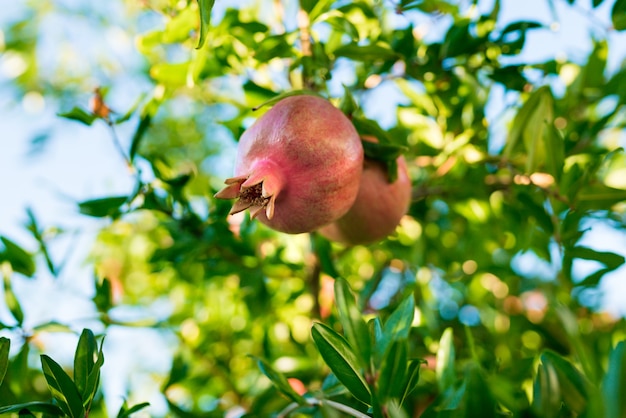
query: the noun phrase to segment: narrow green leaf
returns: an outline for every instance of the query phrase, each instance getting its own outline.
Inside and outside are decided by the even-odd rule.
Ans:
[[[196,49],[202,48],[205,44],[208,32],[210,25],[211,18],[211,14],[215,1],[216,0],[198,0],[199,9],[200,15],[200,33],[198,43]]]
[[[558,417],[561,406],[562,394],[556,370],[552,364],[540,362],[533,386],[533,401],[532,408],[539,417],[546,418]]]
[[[505,148],[503,153],[506,157],[510,158],[523,139],[526,147],[527,152],[533,154],[529,156],[532,164],[536,157],[532,157],[536,151],[530,148],[535,140],[536,141],[538,135],[543,134],[543,129],[545,125],[547,107],[551,102],[547,97],[551,95],[549,87],[545,86],[534,91],[519,110],[514,119],[512,128],[510,129]]]
[[[95,353],[95,362],[92,367],[88,374],[85,382],[84,393],[87,395],[83,397],[83,403],[86,409],[88,410],[91,403],[97,392],[99,386],[100,380],[101,368],[104,363],[104,359],[103,348],[104,340],[101,340],[100,347],[97,353]]]
[[[62,117],[68,119],[77,121],[89,126],[97,119],[97,116],[92,113],[85,110],[79,107],[75,107],[67,112],[58,113],[57,116]]]
[[[455,364],[455,350],[453,342],[453,332],[452,328],[447,328],[444,332],[439,342],[439,346],[436,357],[436,371],[437,381],[440,392],[444,392],[448,388],[452,387],[456,379]]]
[[[369,45],[359,45],[355,43],[344,45],[334,50],[333,54],[338,57],[343,57],[358,61],[375,61],[379,60],[384,61],[397,59],[400,56],[388,46],[375,44]]]
[[[106,312],[113,307],[113,300],[111,283],[109,279],[105,278],[101,280],[96,278],[95,282],[95,289],[96,291],[93,300],[94,303],[99,312]]]
[[[464,381],[466,385],[466,396],[464,408],[464,416],[469,417],[476,416],[476,411],[480,411],[480,418],[493,418],[500,417],[497,404],[484,376],[484,372],[476,362],[472,362],[466,368],[464,376]]]
[[[268,377],[281,393],[300,405],[306,404],[306,400],[293,389],[284,375],[276,370],[265,360],[257,357],[251,356],[252,358],[256,360],[261,371]]]
[[[127,408],[125,402],[121,409],[120,410],[117,415],[117,418],[126,418],[139,411],[151,405],[147,402],[143,403],[137,404],[129,408]]]
[[[359,369],[359,364],[356,355],[344,338],[326,325],[319,323],[315,323],[312,328],[312,337],[323,359],[338,379],[352,394],[357,399],[366,404],[371,404],[371,395],[368,386]]]
[[[540,23],[533,21],[517,21],[508,25],[502,30],[500,39],[501,39],[508,34],[519,31],[524,32],[531,29],[541,28],[545,26]]]
[[[152,119],[152,113],[144,113],[141,117],[138,125],[134,133],[131,141],[131,145],[129,153],[129,158],[132,163],[136,155],[142,140],[144,137],[151,123]]]
[[[7,260],[11,265],[12,270],[28,277],[32,277],[36,269],[35,263],[32,255],[14,242],[4,236],[0,236],[0,242],[3,244],[0,247],[0,263]]]
[[[545,161],[547,173],[551,174],[555,178],[558,183],[562,175],[565,157],[565,151],[564,138],[554,124],[549,124],[546,127],[546,134],[545,138],[546,154]]]
[[[626,398],[624,395],[626,392],[626,342],[621,340],[610,353],[607,371],[602,386],[606,411],[605,418],[622,418],[626,416]]]
[[[374,349],[372,354],[374,355],[374,360],[376,364],[380,363],[384,354],[378,347],[382,345],[384,341],[384,336],[382,323],[379,317],[377,316],[368,321],[368,327],[371,340],[371,345]]]
[[[553,114],[553,100],[551,92],[549,88],[540,88],[539,101],[536,107],[527,120],[522,135],[526,153],[526,172],[531,173],[539,170],[543,168],[545,164],[548,152],[547,145],[547,140],[548,132],[552,132]]]
[[[375,143],[370,141],[362,141],[363,146],[366,157],[372,159],[384,162],[394,161],[405,152],[407,151],[407,147],[402,146],[398,145],[388,144]]]
[[[402,339],[393,341],[386,353],[380,366],[379,375],[377,379],[378,385],[378,395],[382,403],[384,403],[391,399],[398,399],[402,396],[405,385],[405,381],[407,370],[407,361],[408,343],[406,339]]]
[[[420,369],[422,364],[427,364],[426,360],[420,359],[412,359],[409,364],[404,385],[400,399],[400,405],[402,405],[406,399],[416,388],[419,381]]]
[[[348,342],[355,350],[359,356],[362,366],[367,368],[370,364],[371,352],[370,337],[368,328],[357,306],[355,297],[347,281],[339,277],[335,282],[334,288],[336,305],[339,313],[339,318],[343,328],[344,334]]]
[[[616,30],[621,31],[626,29],[626,0],[616,0],[611,11],[611,17],[613,26]]]
[[[57,406],[53,404],[45,402],[40,402],[36,401],[34,402],[30,402],[18,404],[9,405],[0,407],[0,415],[12,413],[19,413],[24,410],[32,412],[39,412],[45,414],[44,416],[58,416],[56,417],[66,416],[63,410],[62,410]]]
[[[80,213],[90,216],[97,217],[102,217],[115,216],[121,206],[128,200],[128,196],[115,196],[111,197],[101,198],[84,201],[78,203]]]
[[[92,331],[84,328],[79,339],[74,358],[74,382],[83,400],[86,399],[91,395],[87,392],[87,384],[89,376],[93,369],[95,364],[98,349],[95,337]]]
[[[318,93],[308,90],[293,90],[291,91],[282,93],[263,103],[252,108],[253,111],[257,111],[263,107],[273,105],[282,100],[288,97],[300,95],[311,95],[321,97]]]
[[[23,324],[24,316],[23,311],[19,302],[12,288],[11,279],[11,275],[4,275],[4,293],[6,306],[10,309],[9,310],[19,325]]]
[[[7,337],[0,337],[0,386],[1,386],[7,371],[9,363],[9,359],[10,341]]]
[[[556,372],[560,387],[562,388],[563,402],[567,405],[569,409],[579,414],[583,413],[587,405],[590,388],[590,384],[586,379],[570,362],[559,355],[551,351],[544,351],[540,357],[541,362],[546,363],[550,363],[554,368]]]
[[[354,112],[359,108],[353,96],[347,86],[344,85],[344,94],[339,105],[339,109],[346,115],[350,118]]]
[[[624,256],[610,252],[605,252],[594,250],[590,248],[581,246],[575,246],[570,250],[572,258],[577,258],[597,261],[605,265],[608,269],[614,270],[623,265],[626,260]]]
[[[315,5],[309,13],[309,19],[311,24],[315,22],[321,15],[328,11],[333,4],[335,0],[319,0],[314,3]]]
[[[378,347],[379,353],[379,358],[383,358],[390,344],[397,340],[408,339],[409,333],[414,316],[415,308],[415,303],[413,295],[411,294],[403,300],[403,302],[396,308],[385,322],[383,326],[383,337],[382,344]]]
[[[357,27],[348,19],[342,13],[336,12],[338,13],[326,13],[324,21],[330,25],[334,30],[349,37],[351,41],[355,42],[359,42],[359,33]]]
[[[81,397],[75,384],[62,368],[59,364],[46,355],[41,355],[42,369],[50,391],[64,413],[72,418],[85,418],[85,411]]]
[[[57,269],[54,264],[50,255],[47,244],[43,238],[43,234],[39,226],[36,218],[31,208],[27,208],[26,213],[27,213],[28,221],[26,225],[27,229],[28,229],[39,244],[40,250],[44,257],[48,268],[51,273],[55,276],[58,274]]]

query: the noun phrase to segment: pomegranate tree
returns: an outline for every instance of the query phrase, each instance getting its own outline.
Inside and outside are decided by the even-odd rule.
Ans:
[[[363,161],[363,149],[359,136],[349,119],[328,101],[317,96],[301,95],[286,98],[278,102],[243,133],[240,139],[233,177],[225,181],[226,187],[216,194],[216,198],[237,199],[230,213],[234,214],[249,209],[252,217],[276,230],[287,233],[297,233],[310,232],[343,216],[354,203],[359,188]]]
[[[349,245],[366,244],[382,239],[392,233],[408,210],[411,198],[411,184],[404,156],[400,156],[396,159],[397,167],[397,178],[390,183],[385,164],[365,157],[359,192],[353,205],[345,215],[332,223],[325,226],[319,230],[320,234],[329,239]],[[374,142],[378,142],[376,138],[365,136],[363,140]]]

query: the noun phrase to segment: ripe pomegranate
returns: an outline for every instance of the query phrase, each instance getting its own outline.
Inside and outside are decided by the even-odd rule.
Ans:
[[[286,98],[278,102],[243,133],[239,142],[234,177],[225,180],[226,187],[217,193],[216,197],[225,199],[238,198],[230,213],[234,214],[250,208],[251,217],[276,230],[287,233],[310,232],[337,219],[346,213],[354,202],[359,188],[363,161],[363,148],[359,137],[353,125],[343,113],[326,100],[315,96],[301,95]]]
[[[359,192],[353,206],[344,216],[334,222],[319,229],[320,234],[329,239],[349,245],[365,244],[374,242],[384,238],[393,232],[403,216],[407,213],[411,198],[411,184],[404,156],[399,156],[396,161],[398,166],[397,179],[390,184],[385,164],[365,157]],[[364,135],[363,140],[374,142],[378,142],[376,138]]]

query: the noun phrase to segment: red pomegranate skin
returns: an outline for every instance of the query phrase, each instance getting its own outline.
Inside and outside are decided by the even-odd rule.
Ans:
[[[396,160],[398,168],[397,179],[390,184],[385,165],[377,161],[365,158],[359,191],[353,206],[345,215],[336,221],[321,228],[318,232],[328,239],[348,245],[370,244],[383,239],[394,232],[402,217],[407,213],[411,199],[411,182],[404,157],[400,156]],[[377,142],[377,140],[364,136],[364,140]]]
[[[363,160],[363,148],[358,134],[349,119],[328,101],[316,96],[300,95],[286,98],[278,102],[243,133],[240,139],[233,177],[226,180],[227,186],[216,194],[216,198],[237,199],[230,214],[249,209],[252,217],[277,231],[294,234],[313,231],[341,217],[350,209],[356,198],[360,183]]]

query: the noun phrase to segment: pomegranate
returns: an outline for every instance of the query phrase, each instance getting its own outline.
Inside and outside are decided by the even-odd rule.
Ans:
[[[398,166],[397,179],[390,184],[385,165],[381,162],[365,158],[359,191],[353,206],[344,216],[334,222],[323,227],[319,230],[320,234],[331,240],[350,245],[365,244],[374,242],[384,238],[393,232],[403,216],[407,213],[411,198],[411,184],[404,156],[399,156],[396,161]],[[378,142],[376,138],[364,136],[363,140],[374,142]]]
[[[234,176],[225,181],[226,187],[217,193],[214,197],[227,199],[238,198],[230,213],[237,213],[249,209],[252,217],[276,230],[287,233],[310,232],[341,217],[350,209],[358,193],[363,161],[363,149],[359,136],[349,119],[328,101],[317,96],[301,95],[286,98],[278,102],[243,133],[239,141]]]

